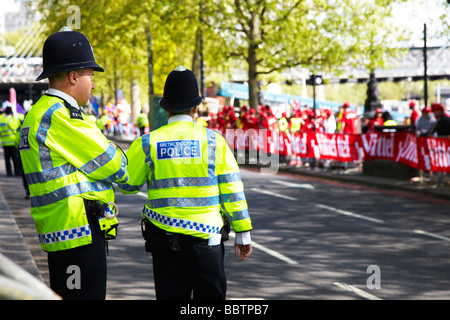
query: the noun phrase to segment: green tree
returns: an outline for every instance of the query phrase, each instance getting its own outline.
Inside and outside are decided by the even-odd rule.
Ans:
[[[38,10],[43,14],[43,21],[47,22],[47,36],[65,26],[72,13],[67,11],[71,4],[79,7],[81,15],[80,31],[88,37],[94,49],[97,61],[105,68],[106,73],[97,73],[96,78],[98,90],[107,97],[107,101],[114,101],[114,93],[117,88],[126,88],[131,82],[136,81],[143,87],[147,87],[149,83],[148,74],[148,35],[151,35],[152,43],[151,47],[153,60],[154,92],[162,93],[166,75],[175,68],[177,64],[190,65],[195,46],[195,31],[198,26],[198,22],[191,24],[192,19],[190,15],[192,6],[177,6],[177,1],[166,2],[156,1],[119,0],[113,1],[101,0],[97,1],[85,0],[57,1],[39,0]],[[147,90],[141,90],[142,95],[147,96]]]
[[[260,77],[287,68],[301,65],[316,73],[338,71],[344,62],[351,61],[364,67],[368,65],[381,67],[380,63],[386,60],[386,55],[390,55],[387,28],[383,22],[390,14],[389,6],[394,0],[181,0],[164,1],[109,0],[39,0],[39,9],[48,25],[48,35],[65,25],[70,15],[67,10],[70,5],[79,6],[81,14],[81,30],[91,40],[97,59],[108,71],[98,75],[98,87],[106,96],[113,96],[114,90],[136,80],[144,87],[148,86],[149,49],[151,49],[155,92],[162,93],[166,75],[178,64],[191,67],[198,76],[201,34],[204,41],[204,54],[207,76],[225,78],[235,70],[247,70],[250,95],[250,107],[256,107],[259,93],[258,82]],[[200,21],[200,5],[203,5],[203,15]],[[152,42],[149,48],[148,41],[150,35]]]
[[[383,27],[384,18],[390,15],[389,6],[392,0],[368,0],[364,1],[346,0],[232,0],[225,1],[209,1],[210,6],[214,6],[207,22],[221,41],[220,50],[225,51],[227,56],[247,63],[249,91],[249,103],[251,107],[256,107],[258,100],[258,82],[259,76],[267,74],[287,68],[301,65],[309,68],[312,72],[331,71],[337,71],[343,63],[349,60],[355,55],[364,55],[364,51],[379,52],[364,41],[362,34],[366,30],[373,30],[374,34],[372,38],[376,38],[375,33]],[[367,15],[372,13],[367,8],[366,4],[370,4],[370,8],[380,7],[376,12],[382,12],[386,15],[375,24],[373,20],[367,19]],[[378,56],[373,56],[373,63],[380,61]]]

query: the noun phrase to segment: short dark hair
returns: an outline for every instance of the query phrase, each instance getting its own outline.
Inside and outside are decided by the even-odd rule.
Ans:
[[[75,71],[81,75],[79,76],[83,76],[85,72],[86,68],[82,68],[80,69],[76,69],[62,72],[49,77],[49,82],[50,84],[58,81],[69,74],[69,72],[74,71]]]

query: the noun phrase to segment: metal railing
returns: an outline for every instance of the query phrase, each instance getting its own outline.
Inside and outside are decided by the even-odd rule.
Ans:
[[[5,300],[61,300],[61,297],[54,292],[42,282],[20,267],[7,258],[7,257],[0,253],[0,299]]]

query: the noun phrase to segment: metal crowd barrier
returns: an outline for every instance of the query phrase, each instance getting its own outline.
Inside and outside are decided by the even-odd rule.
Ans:
[[[61,297],[54,292],[42,282],[0,253],[0,300],[61,300]]]

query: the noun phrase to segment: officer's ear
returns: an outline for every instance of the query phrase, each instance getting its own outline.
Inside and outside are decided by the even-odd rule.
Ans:
[[[198,106],[195,107],[190,110],[190,114],[194,119],[194,117],[197,112]]]
[[[76,71],[74,70],[70,71],[69,70],[68,77],[69,75],[69,80],[72,85],[75,85],[77,83],[78,75]]]

